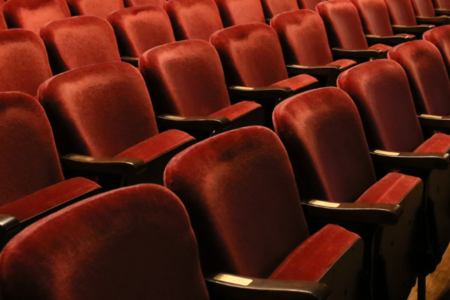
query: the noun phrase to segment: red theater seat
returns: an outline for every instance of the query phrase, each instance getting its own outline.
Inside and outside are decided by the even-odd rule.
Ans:
[[[287,153],[277,136],[269,129],[261,127],[248,127],[221,134],[204,141],[177,155],[168,165],[165,174],[165,185],[177,195],[186,207],[199,243],[200,257],[204,274],[215,274],[219,272],[226,272],[248,277],[317,282],[325,283],[332,291],[333,299],[362,299],[360,294],[366,287],[360,277],[363,257],[363,243],[359,236],[335,225],[328,225],[312,235],[307,227],[294,177]]]
[[[163,8],[163,7],[166,2],[166,0],[124,0],[124,3],[126,7],[131,7],[143,5],[154,5]]]
[[[156,113],[159,117],[159,122],[161,127],[177,128],[191,132],[201,138],[227,130],[250,125],[260,125],[264,123],[264,113],[262,107],[255,102],[245,101],[231,105],[227,91],[223,71],[217,52],[209,43],[199,40],[190,40],[169,44],[149,50],[141,56],[139,64],[152,98]]]
[[[385,44],[394,45],[413,40],[416,36],[420,37],[421,35],[428,28],[419,26],[396,26],[391,24],[388,8],[384,0],[351,0],[357,9],[362,23],[364,32],[367,35],[373,35],[383,37],[385,38]]]
[[[114,29],[122,59],[137,66],[139,57],[146,51],[157,46],[163,45],[168,43],[175,42],[175,39],[170,20],[166,13],[162,8],[151,5],[140,6],[122,9],[108,15],[108,20]]]
[[[394,25],[411,26],[416,26],[418,25],[424,27],[423,32],[432,28],[436,25],[443,25],[443,22],[447,22],[446,18],[432,18],[416,17],[413,5],[411,0],[385,0],[390,13],[391,21]]]
[[[270,119],[271,113],[278,102],[300,92],[310,89],[315,88],[319,86],[318,81],[314,77],[296,72],[296,66],[289,66],[290,75],[297,75],[289,78],[288,73],[283,57],[282,49],[276,32],[268,25],[255,23],[236,26],[224,29],[213,34],[211,38],[211,42],[219,54],[223,65],[227,84],[229,87],[230,96],[237,100],[242,100],[247,99],[258,100],[259,94],[265,103],[266,117]]]
[[[121,59],[113,28],[107,21],[97,17],[91,16],[79,16],[55,21],[48,24],[42,28],[40,34],[47,48],[52,69],[55,74],[98,63],[112,61],[120,61]]]
[[[401,65],[405,70],[408,77],[416,110],[418,114],[432,115],[441,116],[441,119],[445,119],[450,116],[450,83],[444,61],[438,49],[433,44],[426,41],[416,41],[393,48],[388,57]],[[423,116],[419,119],[425,118],[424,122],[432,116]],[[443,131],[449,132],[447,128],[442,128]],[[445,125],[449,121],[446,122],[439,122]]]
[[[345,59],[341,59],[333,61],[332,53],[329,47],[325,27],[323,21],[317,13],[310,10],[299,10],[281,14],[274,17],[271,21],[271,25],[277,33],[282,47],[285,62],[289,65],[296,65],[298,71],[303,70],[304,74],[309,74],[316,77],[320,80],[322,85],[335,85],[338,74],[349,67],[356,65],[355,60]]]
[[[390,48],[390,46],[383,44],[384,40],[380,37],[373,37],[366,40],[360,19],[356,8],[353,3],[347,0],[331,0],[319,3],[316,8],[319,14],[322,18],[324,22],[328,36],[330,45],[333,48],[339,48],[347,50],[364,50],[365,55],[359,58],[367,60],[374,58],[381,58],[386,57],[387,52]],[[373,45],[369,46],[368,41]]]
[[[117,178],[118,183],[113,182],[113,187],[120,185],[129,185],[143,182],[162,183],[162,176],[166,163],[177,153],[194,143],[194,138],[182,131],[174,130],[159,133],[157,127],[151,101],[144,81],[138,70],[132,66],[121,62],[113,62],[94,65],[63,73],[45,82],[39,90],[39,99],[44,107],[54,130],[56,143],[64,165],[68,168],[110,178]],[[101,184],[107,188],[106,184]]]
[[[41,83],[52,76],[48,58],[44,43],[38,36],[30,31],[21,29],[13,29],[9,30],[0,31],[0,92],[15,91],[26,93],[36,98],[38,88]]]
[[[261,1],[266,19],[270,19],[277,15],[281,13],[292,11],[299,10],[299,6],[298,5],[297,0],[261,0]]]
[[[440,25],[446,25],[450,24],[450,18],[447,16],[450,15],[450,10],[441,8],[439,9],[435,9],[432,0],[411,0],[413,5],[416,16],[417,16],[425,20],[421,20],[425,22],[428,17],[430,22],[433,24]]]
[[[450,145],[450,136],[440,133],[436,133],[428,139],[424,140],[421,124],[425,130],[436,129],[434,124],[420,123],[414,107],[414,103],[406,73],[399,64],[391,60],[379,60],[359,65],[344,72],[338,77],[338,86],[350,95],[358,108],[361,116],[369,146],[372,150],[379,149],[384,151],[375,151],[372,155],[373,160],[392,168],[420,176],[427,188],[425,195],[429,212],[428,229],[436,261],[440,260],[447,247],[450,240],[450,167],[448,169]]]
[[[26,94],[18,92],[1,92],[0,97],[0,146],[0,189],[1,197],[0,208],[1,222],[0,239],[7,238],[29,224],[56,210],[69,204],[99,192],[100,187],[94,182],[83,178],[76,178],[64,180],[50,125],[41,106],[36,99]]]
[[[299,8],[302,9],[307,9],[315,11],[315,8],[317,4],[326,0],[297,0]]]
[[[265,23],[265,19],[263,9],[260,0],[215,0],[220,12],[221,17],[224,27],[257,22],[258,23]]]
[[[445,63],[448,75],[450,72],[450,27],[446,26],[442,26],[437,28],[430,30],[423,35],[423,39],[434,44],[439,50]]]
[[[109,1],[101,0],[66,0],[69,6],[72,15],[77,16],[82,15],[86,15],[95,16],[106,19],[108,14],[117,10],[124,8],[124,4],[123,0],[107,0]]]
[[[218,8],[213,0],[170,0],[165,5],[165,9],[170,18],[175,34],[176,40],[199,39],[209,42],[210,36],[215,32],[223,28],[223,27]]]
[[[39,34],[41,27],[52,21],[65,18],[70,17],[70,10],[65,0],[8,0],[3,7],[3,13],[9,28],[20,28],[30,30],[37,34]]]
[[[419,250],[425,248],[420,244],[420,235],[419,226],[424,224],[419,216],[423,212],[422,207],[423,184],[419,178],[397,173],[389,173],[381,179],[377,180],[357,108],[350,97],[344,92],[336,88],[326,88],[307,92],[295,96],[278,105],[274,112],[274,123],[276,132],[285,146],[290,158],[306,215],[321,220],[320,224],[328,221],[352,229],[364,238],[368,273],[373,274],[372,283],[373,299],[407,299],[414,284],[419,269],[417,263]],[[321,202],[314,199],[322,199],[328,202]],[[375,215],[382,210],[384,215]]]

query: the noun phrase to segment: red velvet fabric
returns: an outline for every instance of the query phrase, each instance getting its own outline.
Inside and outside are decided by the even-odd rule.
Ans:
[[[163,8],[164,4],[165,4],[166,0],[124,0],[124,3],[126,7],[132,7],[142,5],[154,5]]]
[[[50,209],[73,199],[84,195],[97,189],[102,188],[93,181],[81,177],[77,177],[54,184],[15,201],[7,204],[0,207],[0,214],[10,215],[13,216],[21,222],[26,220]]]
[[[146,81],[154,106],[156,114],[169,114],[189,117],[208,116],[230,105],[223,72],[218,54],[209,43],[199,40],[186,40],[151,49],[141,56],[139,63],[141,71]]]
[[[336,88],[323,88],[299,94],[284,101],[276,107],[273,116],[275,130],[288,151],[302,199],[325,199],[332,202],[354,202],[371,186],[376,182],[375,174],[360,118],[356,107],[348,95]]]
[[[81,300],[108,299],[112,300],[125,299],[171,299],[204,300],[208,299],[208,295],[200,268],[196,240],[184,207],[176,196],[165,188],[155,185],[139,185],[102,194],[77,203],[38,222],[24,230],[8,243],[0,258],[0,287],[2,299],[38,299],[43,300],[62,299]]]
[[[436,16],[435,11],[432,0],[411,0],[412,3],[415,11],[416,16],[430,17],[434,17]]]
[[[340,227],[335,225],[327,225],[309,238],[294,250],[272,274],[269,279],[285,280],[306,281],[318,282],[329,270],[338,259],[343,255],[359,240],[359,236]]]
[[[438,8],[450,9],[450,1],[448,0],[434,0],[433,2],[435,7]]]
[[[419,152],[428,153],[426,152],[435,153],[444,153],[449,152],[450,148],[450,136],[446,134],[438,133],[437,133],[427,140],[414,150],[414,152]]]
[[[298,91],[306,86],[314,83],[318,80],[311,76],[302,75],[298,75],[300,76],[297,76],[285,79],[278,82],[269,86],[270,87],[287,87],[291,88],[294,92],[295,93],[300,92]]]
[[[393,36],[394,34],[390,20],[389,12],[386,4],[384,0],[351,0],[357,9],[362,23],[365,34],[368,34],[382,36]]]
[[[216,4],[219,9],[223,25],[226,27],[237,25],[257,22],[258,23],[265,23],[264,13],[260,0],[215,0]]]
[[[33,97],[22,93],[12,92],[8,93],[0,93],[0,138],[1,142],[0,147],[0,183],[0,205],[4,205],[40,190],[44,188],[62,181],[63,177],[50,125],[41,106]]]
[[[121,55],[124,56],[139,57],[146,51],[157,46],[173,42],[175,39],[170,20],[166,13],[162,8],[151,5],[143,5],[119,10],[108,15],[108,20],[114,29]]]
[[[254,23],[227,28],[214,33],[211,37],[211,42],[218,52],[222,62],[228,86],[235,85],[251,87],[267,87],[278,83],[289,78],[286,69],[281,46],[276,33],[270,26],[264,24]],[[299,75],[290,79],[289,84],[297,89],[317,80],[308,75]]]
[[[382,149],[390,151],[410,152],[423,143],[423,137],[422,132],[415,109],[406,73],[399,64],[391,60],[384,59],[361,64],[350,69],[342,73],[338,79],[338,87],[342,89],[350,95],[357,106],[362,119],[366,135],[370,148],[378,149]]]
[[[329,66],[341,66],[343,68],[348,68],[348,67],[356,65],[356,62],[354,60],[346,59],[342,59],[326,64]]]
[[[19,29],[8,30],[0,31],[0,92],[13,91],[18,91],[26,93],[33,96],[36,96],[39,85],[48,78],[52,76],[52,74],[44,44],[40,38],[30,31]]]
[[[316,5],[321,2],[326,0],[296,0],[298,1],[298,5],[300,9],[306,9],[315,10]]]
[[[115,157],[139,158],[146,162],[150,161],[165,153],[178,147],[188,142],[195,140],[192,136],[182,131],[178,130],[168,130],[141,142],[122,152]]]
[[[408,77],[416,109],[419,114],[428,114],[444,116],[450,115],[450,83],[443,59],[438,49],[431,43],[424,41],[412,41],[412,42],[400,45],[395,47],[389,52],[388,57],[401,65],[405,70]]]
[[[349,0],[332,0],[319,3],[316,8],[319,14],[322,18],[324,22],[329,39],[330,46],[335,47],[352,50],[359,49],[367,49],[368,45],[364,35],[362,25],[356,8]]]
[[[377,44],[370,46],[369,49],[382,50],[384,52],[386,52],[391,49],[391,46],[386,45],[382,44]]]
[[[241,101],[235,104],[224,108],[210,115],[211,116],[220,117],[224,117],[231,121],[233,121],[258,108],[262,106],[254,102],[250,101]]]
[[[410,191],[421,181],[419,178],[398,173],[389,173],[367,190],[355,203],[383,203],[388,204],[401,205],[402,200],[407,196]]]
[[[105,19],[109,13],[113,12],[120,9],[124,8],[124,4],[123,0],[110,0],[106,1],[102,0],[66,0],[69,6],[72,15],[76,16],[81,15],[87,15],[96,16]]]
[[[413,5],[412,6],[411,0],[385,0],[386,3],[389,10],[390,15],[392,23],[396,25],[402,25],[413,26],[417,25],[417,23]]]
[[[286,12],[297,10],[299,10],[299,6],[298,5],[297,0],[261,0],[262,6],[263,6],[264,14],[266,18],[271,18],[281,13]]]
[[[450,72],[450,26],[441,26],[436,28],[429,30],[423,34],[423,39],[434,44],[439,50],[445,63],[448,75]]]
[[[0,30],[4,30],[8,29],[7,26],[5,18],[3,13],[1,11],[0,13]],[[0,2],[0,8],[2,7]]]
[[[310,10],[296,10],[298,11],[289,12],[277,15],[271,21],[271,27],[277,32],[283,51],[283,53],[286,64],[294,64],[308,66],[315,66],[334,65],[331,51],[328,45],[328,40],[325,27],[323,21],[317,13]],[[346,67],[356,63],[351,60],[346,60],[342,62]],[[341,65],[337,61],[336,65]]]
[[[39,34],[40,28],[49,22],[60,19],[70,17],[70,12],[66,1],[62,0],[8,0],[3,7],[3,12],[9,28],[23,28],[32,31],[37,34]]]
[[[42,28],[40,34],[46,45],[52,69],[55,74],[82,67],[98,63],[110,61],[121,61],[120,56],[113,28],[107,21],[97,17],[91,16],[80,16],[54,21],[48,24]]]
[[[165,173],[165,185],[179,196],[190,215],[193,227],[198,239],[202,265],[205,275],[219,271],[254,277],[268,277],[283,260],[301,243],[309,236],[289,159],[283,145],[273,132],[266,128],[253,126],[230,131],[207,139],[191,147],[174,157],[167,167]]]
[[[210,36],[215,32],[223,28],[222,22],[218,8],[213,0],[173,0],[166,2],[165,9],[170,18],[175,34],[177,40],[194,39],[200,39],[209,42]]]
[[[100,157],[104,156],[109,157],[115,156],[129,148],[157,134],[158,132],[150,98],[144,81],[136,68],[126,63],[117,62],[94,65],[63,73],[45,82],[39,89],[39,98],[45,109],[53,127],[56,141],[60,154],[74,153]]]

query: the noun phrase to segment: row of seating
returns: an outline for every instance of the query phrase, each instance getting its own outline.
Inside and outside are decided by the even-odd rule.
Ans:
[[[274,16],[270,26],[260,23],[243,24],[211,33],[211,43],[193,39],[150,48],[139,54],[139,69],[101,52],[109,42],[118,54],[114,33],[107,21],[89,15],[52,21],[40,30],[41,39],[30,31],[19,29],[0,31],[2,71],[0,101],[4,156],[0,158],[6,203],[0,208],[3,242],[7,244],[0,257],[0,291],[5,299],[54,298],[94,299],[103,298],[208,298],[202,276],[207,280],[209,296],[214,299],[289,297],[327,299],[331,292],[333,299],[406,299],[416,279],[433,271],[450,241],[449,188],[450,138],[446,135],[449,111],[446,97],[450,84],[444,61],[448,26],[432,29],[423,38],[443,46],[441,50],[427,41],[409,42],[393,48],[385,45],[373,46],[358,44],[358,10],[350,1],[332,0],[318,4],[317,11],[299,10]],[[345,66],[333,63],[327,33],[335,55],[353,46],[332,46],[346,36],[362,50],[353,60],[340,60]],[[286,68],[288,48],[323,62],[329,67],[315,68],[294,63]],[[155,12],[170,26],[169,18],[160,7],[142,6],[112,13],[107,20],[126,11]],[[301,46],[298,36],[324,51],[312,53]],[[101,192],[100,185],[107,189],[133,185],[89,198]],[[162,184],[163,171],[165,188],[135,184],[153,182]],[[308,35],[302,35],[306,22],[315,25]],[[97,31],[99,36],[92,47],[88,37]],[[358,65],[361,61],[388,56],[389,60],[377,60]],[[339,29],[343,16],[351,22]],[[162,32],[155,24],[147,32]],[[158,285],[149,291],[149,278]],[[180,199],[193,223],[191,228]],[[57,76],[51,77],[48,55],[54,72]],[[318,89],[318,84],[339,86]],[[145,21],[136,25],[143,33]],[[91,220],[78,227],[79,219]],[[174,0],[165,7],[180,5]],[[43,238],[50,243],[39,247]],[[192,229],[198,240],[198,252]],[[181,254],[179,249],[191,249]]]

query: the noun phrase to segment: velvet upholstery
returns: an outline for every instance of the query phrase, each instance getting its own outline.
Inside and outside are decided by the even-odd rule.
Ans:
[[[287,69],[286,69],[281,46],[276,33],[269,25],[255,23],[236,26],[224,29],[215,33],[211,37],[211,42],[214,46],[219,54],[223,65],[227,83],[229,86],[234,85],[253,87],[284,86],[291,86],[294,91],[318,81],[309,75],[299,75],[288,79]]]
[[[412,3],[415,11],[416,16],[430,17],[434,17],[436,16],[435,11],[432,0],[411,0]]]
[[[66,0],[69,6],[72,16],[84,15],[88,15],[95,16],[105,19],[109,13],[113,12],[120,9],[124,8],[124,4],[123,0],[110,0],[106,1],[102,0]]]
[[[120,56],[113,28],[107,21],[97,17],[91,16],[79,16],[51,22],[42,28],[40,34],[46,45],[52,69],[55,74],[97,63],[111,61],[120,61]]]
[[[41,39],[36,35],[30,31],[19,29],[8,30],[0,31],[0,92],[15,91],[23,92],[36,97],[38,86],[52,75],[45,46]]]
[[[132,7],[142,5],[154,5],[163,8],[164,5],[166,1],[164,0],[124,0],[124,3],[126,7]]]
[[[450,9],[450,1],[448,0],[434,0],[433,2],[435,7],[437,8],[446,9]]]
[[[411,0],[385,0],[386,3],[389,10],[390,15],[392,23],[396,25],[416,26],[417,24],[413,5]]]
[[[266,18],[271,18],[281,13],[290,11],[299,10],[299,6],[298,5],[297,0],[262,0],[261,2],[263,6],[264,13]]]
[[[357,63],[351,60],[340,60],[333,62],[332,54],[328,44],[328,40],[325,27],[323,21],[317,13],[310,10],[296,10],[298,11],[289,12],[277,15],[271,21],[271,27],[277,32],[283,51],[284,59],[287,64],[294,64],[306,66],[314,66],[339,65],[343,67],[348,67]]]
[[[256,23],[265,23],[264,13],[260,0],[215,0],[221,16],[222,22],[225,27],[236,25],[258,22]]]
[[[223,28],[223,27],[219,11],[214,1],[215,0],[175,0],[166,2],[165,9],[171,20],[174,32],[177,40],[194,39],[200,39],[208,42],[213,33]]]
[[[364,33],[357,9],[356,8],[351,1],[345,0],[332,0],[319,3],[316,8],[323,20],[328,34],[330,46],[350,50],[369,49]],[[372,49],[384,49],[389,50],[388,46],[375,45],[370,47]]]
[[[296,0],[298,1],[298,5],[300,9],[309,9],[315,11],[315,8],[317,4],[326,0]]]
[[[69,8],[65,0],[8,0],[3,7],[3,13],[9,28],[23,28],[32,31],[37,34],[39,34],[40,28],[49,22],[60,19],[70,17],[70,13]]]
[[[1,116],[0,119],[1,124],[0,137],[1,143],[0,168],[3,172],[0,172],[1,205],[8,203],[28,195],[46,187],[62,181],[63,177],[59,163],[58,156],[53,138],[52,131],[43,109],[35,99],[25,94],[17,92],[0,93]]]
[[[39,89],[39,98],[46,111],[53,128],[58,149],[61,155],[72,153],[101,157],[112,157],[145,140],[158,134],[157,128],[150,98],[144,81],[137,69],[128,64],[120,62],[94,65],[63,73],[45,82]]]
[[[419,234],[416,225],[410,226],[411,222],[418,224],[417,216],[422,202],[422,183],[419,178],[397,173],[390,173],[377,182],[362,124],[357,108],[350,97],[344,91],[331,87],[306,92],[287,99],[276,107],[273,117],[276,132],[285,146],[291,161],[301,198],[306,200],[321,199],[332,202],[379,203],[399,205],[406,211],[394,226],[378,225],[383,228],[383,233],[377,237],[365,238],[366,245],[374,244],[373,248],[365,248],[372,253],[367,256],[375,264],[379,261],[385,261],[385,270],[379,266],[374,264],[375,272],[374,289],[377,295],[390,295],[385,299],[404,299],[408,296],[416,278],[414,249],[418,246],[416,238]],[[392,246],[385,248],[379,245],[390,244],[393,239],[400,247],[394,250]],[[295,274],[295,270],[286,270],[286,274]],[[379,242],[371,242],[372,238],[379,239]],[[294,279],[289,276],[283,279]],[[361,224],[354,226],[361,228]],[[384,293],[379,290],[386,289]],[[383,284],[387,282],[387,288]]]
[[[197,144],[176,156],[167,166],[165,174],[165,185],[177,194],[185,205],[192,221],[192,225],[198,239],[202,267],[205,274],[213,274],[217,272],[227,272],[245,276],[268,278],[285,261],[287,265],[300,271],[306,280],[322,280],[326,272],[330,273],[336,263],[335,258],[344,256],[360,241],[358,236],[334,225],[329,225],[314,237],[310,237],[303,214],[291,166],[286,152],[280,141],[271,130],[261,127],[247,127],[218,135]],[[311,250],[314,248],[315,253],[305,253],[310,261],[307,267],[303,267],[299,262],[289,262],[292,253]],[[346,263],[345,270],[346,274],[355,274],[355,270]],[[361,257],[354,251],[353,262],[359,262]],[[327,246],[332,240],[336,242],[332,247]],[[349,294],[353,293],[355,289],[350,287]],[[317,259],[323,255],[328,259]],[[339,268],[333,271],[341,272]],[[344,285],[354,280],[348,280]]]
[[[7,26],[5,18],[3,12],[0,12],[0,30],[4,30],[8,29]],[[2,7],[0,2],[0,8]]]
[[[350,95],[356,104],[361,115],[363,122],[366,135],[370,148],[392,151],[398,151],[411,152],[424,142],[421,128],[418,121],[411,92],[409,87],[407,75],[399,64],[391,60],[378,60],[359,65],[342,73],[338,79],[338,87],[342,89]],[[377,80],[373,80],[374,76],[377,76]]]
[[[441,26],[436,28],[429,30],[423,34],[423,39],[434,44],[439,50],[445,63],[446,69],[450,77],[450,26]]]
[[[386,4],[384,0],[351,0],[357,9],[363,26],[364,33],[366,34],[382,36],[394,36],[394,34],[390,20],[389,12]],[[406,36],[414,37],[414,35],[409,34]]]
[[[357,66],[342,73],[338,79],[338,86],[349,94],[358,107],[364,126],[366,135],[370,148],[399,152],[441,152],[450,148],[450,141],[449,136],[437,133],[424,143],[422,131],[417,116],[406,73],[399,64],[391,60],[377,60]],[[429,227],[429,234],[435,259],[439,261],[446,249],[450,240],[450,191],[447,187],[450,180],[450,168],[442,170],[434,170],[423,175],[426,188],[425,199],[433,199],[430,204]]]
[[[405,70],[408,77],[417,113],[420,114],[427,114],[445,116],[450,116],[450,83],[443,59],[438,49],[433,44],[426,41],[415,41],[402,45],[396,46],[389,52],[388,57],[401,65]]]
[[[155,185],[139,185],[102,194],[73,205],[38,222],[27,228],[13,239],[3,251],[0,260],[1,276],[0,280],[1,296],[5,300],[34,298],[43,300],[60,299],[84,300],[105,299],[166,299],[207,300],[208,295],[200,268],[196,240],[185,209],[177,197],[165,188]]]
[[[324,199],[334,202],[355,202],[363,192],[376,182],[375,174],[361,122],[356,108],[348,95],[336,88],[326,88],[303,93],[279,104],[276,108],[273,116],[276,133],[277,133],[288,151],[302,199]]]
[[[143,54],[147,50],[157,46],[169,43],[174,42],[175,38],[169,18],[166,13],[162,8],[151,5],[143,5],[119,10],[110,14],[107,18],[114,29],[120,52],[122,56],[138,57]]]
[[[248,111],[247,107],[256,108],[255,104],[247,101],[242,104],[236,104],[230,107],[230,102],[223,72],[219,57],[216,51],[209,43],[199,40],[186,40],[151,49],[141,56],[139,64],[142,73],[146,81],[151,96],[154,100],[155,114],[166,114],[179,115],[185,117],[218,116],[229,117],[230,110],[234,110],[233,119]],[[228,108],[224,115],[219,111]]]

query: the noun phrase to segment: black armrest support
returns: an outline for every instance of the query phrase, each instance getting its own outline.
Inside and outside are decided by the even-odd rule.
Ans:
[[[313,76],[326,76],[337,75],[343,68],[339,66],[311,66],[291,65],[286,65],[287,68],[289,76],[294,76],[298,75],[305,74]]]
[[[126,62],[136,67],[140,66],[138,65],[139,59],[138,57],[132,57],[122,56],[121,58],[122,62]]]
[[[423,114],[419,116],[418,115],[419,121],[420,123],[423,128],[435,130],[446,130],[450,129],[450,117]]]
[[[20,221],[14,217],[9,215],[0,214],[0,238],[2,238],[8,236],[13,232],[19,231],[20,227]]]
[[[293,95],[293,89],[286,87],[265,87],[259,88],[249,87],[233,86],[228,87],[230,98],[237,100],[253,100],[257,102],[267,100],[271,101],[276,100],[282,100],[287,98]]]
[[[99,157],[101,158],[94,157],[75,154],[70,154],[60,157],[62,166],[73,170],[82,171],[93,173],[115,174],[120,175],[131,175],[135,174],[142,169],[145,165],[144,161],[140,159],[134,158],[107,158]]]
[[[205,279],[211,300],[299,300],[325,300],[330,298],[331,291],[325,284],[313,282],[260,279],[244,277],[240,277],[227,274],[218,274]]]
[[[435,14],[438,16],[446,15],[450,15],[450,10],[448,9],[440,8],[436,8],[435,10]]]
[[[396,224],[399,218],[403,213],[403,209],[398,205],[379,203],[335,203],[324,201],[312,200],[307,203],[303,202],[302,205],[306,215],[316,218],[339,221],[352,222],[370,224]]]
[[[428,30],[429,30],[435,27],[428,25],[409,26],[399,25],[392,25],[393,30],[395,34],[403,33],[410,34],[422,34]]]
[[[439,26],[442,25],[446,25],[450,24],[450,17],[423,17],[417,16],[416,19],[418,24],[430,24]]]
[[[430,170],[437,169],[447,169],[450,163],[450,155],[447,153],[425,153],[403,152],[395,152],[376,150],[370,153],[374,164],[395,168],[410,168]]]
[[[226,118],[222,117],[185,117],[170,115],[160,115],[157,117],[157,121],[160,126],[167,129],[178,129],[184,131],[198,131],[205,132],[218,133],[231,124],[230,120]]]
[[[386,36],[384,37],[372,35],[366,35],[367,42],[371,45],[378,44],[378,43],[393,46],[403,43],[413,40],[413,39],[407,36]]]
[[[271,21],[271,18],[265,18],[265,21],[267,25],[270,25]]]
[[[333,57],[339,58],[360,59],[380,58],[382,58],[386,56],[384,52],[382,50],[376,49],[354,50],[348,50],[337,48],[333,48],[331,49],[332,51]]]

